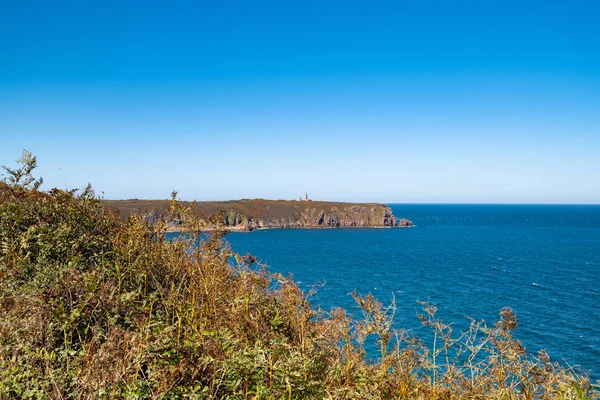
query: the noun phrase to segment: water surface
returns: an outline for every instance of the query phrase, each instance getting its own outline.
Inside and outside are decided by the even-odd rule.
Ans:
[[[441,319],[455,322],[455,329],[467,328],[467,316],[493,323],[502,307],[510,306],[518,316],[519,324],[515,334],[531,353],[545,347],[553,360],[583,367],[597,380],[600,375],[600,206],[466,205],[399,205],[391,205],[396,216],[411,219],[417,227],[406,229],[278,229],[229,234],[228,239],[235,251],[254,254],[273,271],[291,275],[305,290],[316,284],[321,286],[312,302],[326,309],[340,306],[358,313],[350,293],[355,289],[361,294],[372,293],[387,303],[394,297],[397,305],[396,326],[422,332],[422,327],[415,314],[418,309],[417,300],[428,300],[437,305]]]

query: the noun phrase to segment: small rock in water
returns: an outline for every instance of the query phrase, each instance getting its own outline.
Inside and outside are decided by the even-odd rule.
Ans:
[[[403,227],[412,227],[413,225],[412,221],[411,221],[407,219],[401,219],[398,225],[398,226]]]

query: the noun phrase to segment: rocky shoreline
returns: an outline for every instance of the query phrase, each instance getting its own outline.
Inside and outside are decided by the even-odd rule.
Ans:
[[[214,230],[218,226],[232,231],[249,232],[257,229],[280,228],[377,228],[410,227],[414,225],[408,219],[398,219],[388,205],[375,203],[345,203],[339,202],[272,200],[256,199],[233,200],[235,201],[182,203],[182,207],[187,207],[204,222],[205,230]],[[178,215],[170,215],[170,201],[162,200],[104,200],[104,207],[118,212],[123,220],[134,214],[142,215],[147,222],[153,225],[160,221],[165,224],[167,231],[177,232],[187,229],[187,223]],[[211,215],[219,215],[215,222]]]

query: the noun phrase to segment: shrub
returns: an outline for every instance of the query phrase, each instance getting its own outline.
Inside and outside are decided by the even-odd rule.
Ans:
[[[0,182],[0,399],[132,398],[331,399],[562,398],[590,398],[596,395],[587,378],[549,361],[547,354],[527,355],[519,341],[511,336],[517,320],[510,310],[502,310],[499,322],[491,328],[474,321],[470,330],[454,338],[450,326],[436,319],[434,306],[425,303],[421,320],[435,332],[431,349],[419,339],[392,328],[393,305],[386,308],[373,297],[353,294],[364,315],[358,321],[339,308],[326,313],[310,306],[310,293],[303,293],[293,281],[281,275],[268,273],[253,257],[232,252],[221,231],[203,232],[202,222],[186,216],[189,234],[168,242],[161,222],[151,225],[136,216],[125,222],[107,213],[89,186],[82,192],[53,189],[43,193],[32,180]],[[364,342],[373,336],[379,343],[379,358],[372,362],[367,359]],[[188,214],[173,203],[173,212]]]

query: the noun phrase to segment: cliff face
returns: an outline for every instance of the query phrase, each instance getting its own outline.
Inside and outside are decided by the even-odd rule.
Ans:
[[[314,205],[308,202],[295,205],[288,215],[270,216],[268,207],[261,216],[244,215],[233,210],[226,213],[227,226],[234,227],[240,226],[247,231],[258,228],[287,228],[292,227],[303,228],[366,227],[393,227],[398,225],[397,220],[389,207],[380,204],[366,205],[350,205],[344,206],[338,203],[334,205],[324,204]]]
[[[352,203],[309,201],[294,201],[257,199],[249,200],[243,200],[220,202],[200,202],[183,204],[193,208],[194,213],[201,216],[222,213],[223,219],[223,225],[236,230],[248,231],[260,228],[324,228],[347,227],[393,227],[401,225],[389,207],[383,204],[371,203]],[[105,201],[106,207],[118,210],[123,218],[127,218],[131,214],[136,213],[145,215],[148,221],[152,222],[165,217],[170,203],[165,201],[124,200],[126,201]],[[175,231],[182,221],[171,219],[168,223]],[[403,219],[403,226],[407,226]]]

